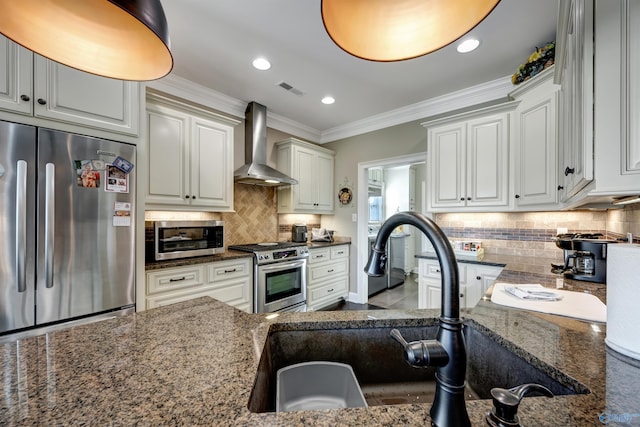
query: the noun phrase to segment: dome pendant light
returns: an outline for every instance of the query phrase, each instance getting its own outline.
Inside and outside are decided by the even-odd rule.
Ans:
[[[0,33],[21,45],[43,56],[63,64],[89,73],[118,79],[143,81],[158,79],[168,74],[173,66],[166,18],[159,0],[0,0]]]
[[[322,0],[321,5],[323,23],[328,34],[337,45],[348,53],[360,58],[375,61],[400,61],[422,56],[448,45],[468,32],[484,19],[501,0]]]

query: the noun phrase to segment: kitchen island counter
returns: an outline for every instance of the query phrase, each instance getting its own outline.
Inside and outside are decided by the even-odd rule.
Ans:
[[[260,356],[269,328],[315,328],[389,326],[397,319],[416,325],[427,325],[438,312],[431,310],[397,311],[393,310],[285,313],[271,320],[260,314],[248,314],[206,297],[7,344],[0,346],[3,355],[1,381],[3,389],[0,416],[3,425],[239,425],[243,426],[338,425],[429,425],[430,403],[335,410],[253,414],[247,407]],[[592,393],[554,398],[526,397],[521,404],[519,414],[524,425],[549,426],[579,426],[600,425],[599,416],[607,410],[610,417],[640,412],[636,402],[639,389],[640,368],[622,361],[605,348],[605,327],[561,317],[515,310],[482,301],[478,306],[463,315],[503,336],[504,345],[520,348],[531,353],[530,363],[545,362],[587,386]],[[485,426],[484,415],[491,407],[490,399],[466,402],[473,426]]]

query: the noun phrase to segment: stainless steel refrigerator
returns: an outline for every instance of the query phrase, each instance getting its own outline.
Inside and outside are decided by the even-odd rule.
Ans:
[[[135,299],[135,166],[131,171],[127,168],[135,165],[135,146],[123,143],[71,134],[48,129],[0,121],[0,260],[0,334],[5,335],[13,332],[52,325],[75,319],[91,320],[91,316],[112,312],[133,311]]]

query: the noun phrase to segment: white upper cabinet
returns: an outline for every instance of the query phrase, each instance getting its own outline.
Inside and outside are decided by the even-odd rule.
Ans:
[[[132,136],[139,135],[140,111],[140,86],[138,82],[124,81],[102,77],[79,71],[37,55],[0,35],[0,109],[17,114],[72,124],[90,128]]]
[[[148,185],[146,199],[146,208],[170,209],[183,208],[210,211],[233,211],[233,128],[238,121],[212,115],[186,105],[152,96],[150,96],[147,105],[148,147]]]
[[[459,208],[466,211],[473,210],[505,210],[509,204],[509,129],[512,111],[516,103],[509,102],[496,106],[422,124],[428,129],[429,184],[428,211],[450,211]]]
[[[292,138],[276,143],[277,157],[277,170],[299,181],[297,185],[282,187],[278,188],[278,213],[333,213],[334,205],[334,187],[333,183],[334,165],[334,152],[324,148]]]
[[[633,0],[605,1],[581,0],[561,0],[559,11],[556,81],[561,85],[561,152],[563,159],[559,171],[564,189],[563,201],[567,207],[579,207],[608,202],[618,197],[640,193],[640,126],[637,119],[640,114],[640,84],[637,77],[640,72],[640,2]]]
[[[594,146],[593,139],[593,80],[594,76],[593,63],[593,0],[562,0],[560,7],[558,25],[558,38],[556,54],[555,82],[561,85],[560,96],[560,119],[561,161],[559,167],[561,197],[563,202],[575,194],[593,179],[594,168],[593,163]]]
[[[553,74],[553,69],[548,69],[523,84],[509,95],[520,102],[514,113],[514,121],[513,132],[511,139],[513,150],[512,171],[514,182],[514,196],[515,208],[530,209],[536,208],[545,209],[558,209],[557,198],[558,189],[557,178],[558,174],[557,163],[557,126],[556,122],[559,87],[552,82]]]

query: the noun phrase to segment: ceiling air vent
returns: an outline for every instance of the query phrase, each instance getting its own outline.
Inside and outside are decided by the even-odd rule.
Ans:
[[[294,94],[299,96],[303,96],[304,92],[283,81],[279,83],[276,85]]]

